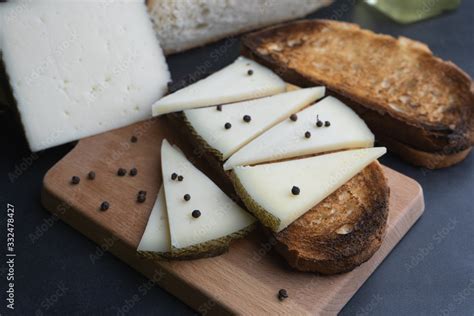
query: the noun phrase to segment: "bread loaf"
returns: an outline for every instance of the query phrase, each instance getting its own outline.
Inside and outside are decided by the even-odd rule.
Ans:
[[[259,1],[247,0],[183,0],[179,1],[171,0],[148,0],[148,8],[156,31],[163,49],[167,54],[175,53],[216,41],[223,38],[273,24],[302,17],[322,7],[330,4],[333,0],[277,0],[263,0]]]

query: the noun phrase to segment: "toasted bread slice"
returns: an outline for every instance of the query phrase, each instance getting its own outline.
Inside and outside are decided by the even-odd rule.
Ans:
[[[389,190],[379,162],[373,162],[336,191],[306,213],[281,232],[273,234],[277,242],[276,249],[287,261],[296,270],[318,272],[324,274],[332,274],[345,272],[353,269],[369,259],[380,247],[384,235],[388,214]]]
[[[333,274],[349,271],[369,259],[379,248],[385,232],[388,209],[389,190],[381,168],[378,162],[374,162],[336,191],[281,232],[274,235],[277,241],[276,249],[293,268],[303,271],[319,272],[325,274]],[[178,113],[171,113],[166,116],[177,128],[181,135],[194,148],[194,153],[197,157],[206,159],[212,167],[220,176],[229,193],[232,189],[232,184],[230,172],[225,172],[219,159],[209,151],[205,149],[196,137],[191,133]],[[346,210],[346,212],[334,214],[332,223],[336,230],[347,224],[354,224],[354,231],[345,235],[334,233],[323,234],[313,226],[301,227],[306,219],[325,213],[327,205],[336,210]],[[234,192],[230,194],[234,199],[239,199],[238,195]],[[354,206],[350,215],[347,206]],[[330,224],[324,226],[330,229]],[[302,244],[297,244],[299,239]],[[342,196],[340,201],[338,196]]]
[[[414,165],[430,169],[434,169],[445,168],[456,164],[464,160],[471,151],[472,147],[456,152],[451,152],[447,153],[446,151],[442,150],[438,152],[428,152],[415,149],[390,137],[379,134],[377,138],[379,142],[390,148],[390,150],[400,156],[404,160]]]
[[[390,36],[377,34],[370,31],[361,29],[355,24],[325,20],[305,20],[269,28],[246,35],[242,40],[243,53],[277,72],[285,81],[301,86],[325,85],[329,93],[337,97],[350,106],[364,119],[376,136],[382,134],[404,144],[415,152],[438,153],[442,151],[447,158],[445,163],[438,166],[445,166],[459,161],[459,153],[468,150],[474,143],[474,94],[471,89],[471,78],[451,62],[447,62],[435,57],[426,45],[403,37],[396,39]],[[418,159],[411,151],[402,153],[405,159],[425,166],[424,159]],[[457,158],[449,159],[450,154]]]

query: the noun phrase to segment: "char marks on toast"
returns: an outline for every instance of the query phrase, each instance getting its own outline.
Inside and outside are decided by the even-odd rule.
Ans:
[[[273,234],[277,241],[276,249],[287,261],[293,268],[303,271],[310,271],[325,274],[332,274],[350,271],[369,259],[380,247],[385,231],[389,207],[389,190],[379,162],[373,162],[336,191],[306,213],[281,232]]]

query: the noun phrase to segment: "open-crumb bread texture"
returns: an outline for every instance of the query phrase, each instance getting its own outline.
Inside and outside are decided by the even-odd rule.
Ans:
[[[272,69],[286,81],[302,87],[318,85],[325,85],[329,94],[334,95],[353,108],[365,121],[378,138],[389,137],[417,152],[447,156],[455,155],[453,159],[447,159],[451,164],[459,161],[459,152],[465,152],[474,144],[474,97],[471,78],[454,64],[434,56],[425,44],[402,37],[397,39],[387,35],[376,34],[351,23],[323,20],[305,20],[269,28],[246,35],[242,40],[243,54]],[[409,161],[413,160],[409,150],[397,152]],[[417,159],[419,165],[437,165],[429,161]]]
[[[385,232],[389,208],[389,189],[379,162],[373,162],[349,181],[282,231],[278,233],[272,233],[276,240],[276,249],[286,260],[290,266],[298,270],[316,272],[324,274],[334,274],[350,271],[371,258],[381,245]]]

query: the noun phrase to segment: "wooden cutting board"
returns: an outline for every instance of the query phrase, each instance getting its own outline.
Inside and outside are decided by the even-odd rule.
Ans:
[[[44,206],[73,227],[176,296],[202,314],[234,313],[252,315],[287,313],[292,315],[313,314],[337,314],[422,214],[424,207],[422,190],[417,182],[384,166],[391,192],[387,235],[379,251],[367,262],[349,273],[330,277],[293,271],[270,249],[272,243],[258,230],[246,238],[233,243],[229,252],[219,257],[189,261],[159,262],[141,258],[135,252],[161,184],[160,145],[163,138],[177,144],[196,165],[223,187],[227,185],[208,165],[201,152],[195,150],[172,129],[166,118],[158,118],[85,139],[80,141],[75,148],[51,169],[45,176],[42,198]],[[120,167],[127,169],[134,167],[138,168],[138,175],[119,177],[116,170]],[[136,203],[136,197],[139,190],[148,191],[148,199],[143,203]],[[289,298],[281,303],[277,298],[277,291],[282,288],[288,290]],[[110,202],[110,209],[102,212],[98,209],[103,200]],[[81,178],[79,185],[72,185],[69,180],[75,175]],[[96,180],[87,180],[87,173],[92,170],[96,172]],[[138,142],[131,142],[131,136],[137,136]]]

